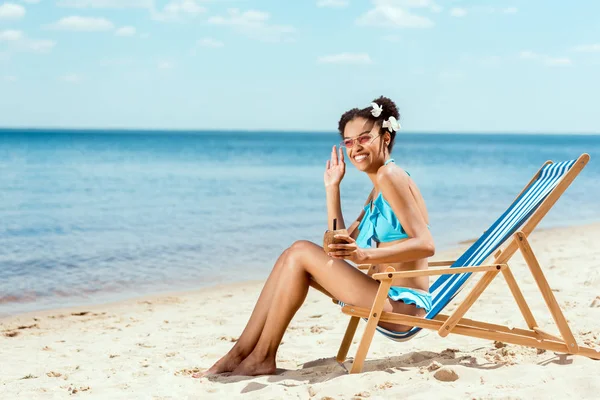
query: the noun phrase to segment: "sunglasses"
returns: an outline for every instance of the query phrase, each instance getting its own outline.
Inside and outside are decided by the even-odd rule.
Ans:
[[[368,144],[370,143],[376,138],[382,134],[378,134],[374,136],[370,134],[364,134],[354,138],[349,138],[345,139],[340,143],[340,147],[352,148],[356,142],[363,146]]]

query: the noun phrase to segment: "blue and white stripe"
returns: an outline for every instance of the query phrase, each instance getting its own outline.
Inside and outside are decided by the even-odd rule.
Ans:
[[[450,268],[458,268],[466,266],[479,266],[511,236],[521,227],[557,185],[561,179],[577,161],[575,160],[549,164],[544,166],[539,176],[511,205],[492,225]],[[440,276],[429,288],[433,298],[433,308],[424,318],[432,319],[458,294],[472,273],[463,273],[461,274],[451,274]],[[412,337],[422,329],[415,327],[405,332],[394,332],[378,326],[377,330],[392,340],[403,341]]]

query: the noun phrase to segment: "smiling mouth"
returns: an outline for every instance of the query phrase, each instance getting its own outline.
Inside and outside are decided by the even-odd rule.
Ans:
[[[355,156],[354,155],[354,160],[357,162],[361,162],[365,160],[367,157],[367,155],[365,154],[360,154]]]

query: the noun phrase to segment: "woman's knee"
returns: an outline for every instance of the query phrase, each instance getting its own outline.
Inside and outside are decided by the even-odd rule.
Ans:
[[[286,264],[291,264],[298,265],[302,264],[308,254],[315,249],[316,245],[309,241],[304,240],[300,240],[293,243],[286,251],[287,252],[286,259]]]
[[[288,250],[293,253],[300,252],[305,252],[310,250],[308,249],[312,249],[315,245],[315,244],[309,241],[305,240],[298,240],[291,245]]]

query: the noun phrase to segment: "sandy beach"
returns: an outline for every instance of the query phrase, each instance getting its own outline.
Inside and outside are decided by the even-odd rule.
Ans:
[[[347,374],[351,359],[340,365],[334,359],[348,319],[330,299],[315,291],[309,293],[307,300],[290,325],[278,354],[278,376],[234,377],[223,376],[195,379],[190,374],[206,369],[230,348],[244,327],[262,286],[262,282],[249,282],[189,292],[139,298],[112,304],[38,312],[0,319],[1,342],[0,391],[3,399],[65,398],[74,395],[84,398],[119,399],[222,399],[237,398],[358,399],[362,398],[461,399],[531,399],[598,398],[600,391],[600,361],[454,335],[444,338],[426,330],[409,342],[395,343],[376,333],[362,374]],[[600,348],[600,223],[583,226],[536,231],[531,237],[532,246],[579,343]],[[503,279],[499,277],[465,317],[519,327],[526,326]],[[559,334],[521,255],[513,257],[511,267],[538,321],[549,332]],[[455,249],[437,254],[433,259],[446,259],[460,255],[467,243]],[[440,368],[453,370],[459,377],[453,381],[441,380]],[[353,357],[365,323],[361,323],[348,357]],[[463,290],[447,311],[451,311],[467,292]]]

